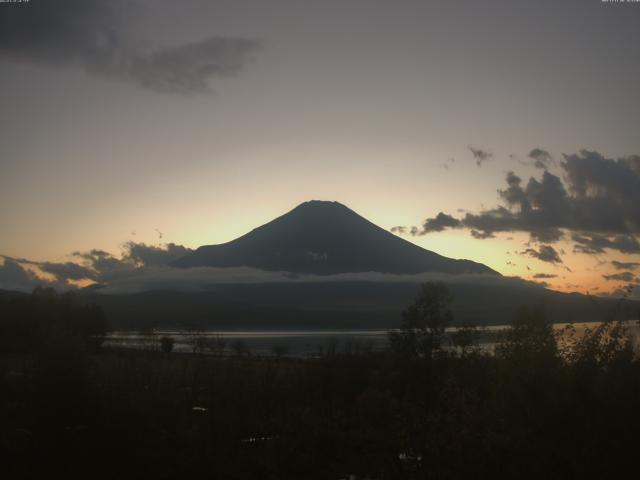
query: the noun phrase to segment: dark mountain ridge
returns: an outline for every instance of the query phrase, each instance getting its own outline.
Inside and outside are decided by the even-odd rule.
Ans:
[[[201,292],[150,291],[133,294],[109,295],[88,292],[82,295],[85,301],[98,304],[103,308],[114,329],[131,329],[156,328],[180,329],[195,323],[206,329],[289,329],[293,328],[344,329],[396,328],[400,325],[401,313],[414,299],[419,290],[419,284],[370,282],[230,285],[222,285],[215,289]],[[543,309],[549,321],[558,323],[604,321],[617,311],[616,318],[636,319],[640,306],[640,301],[627,301],[618,306],[618,299],[601,298],[591,299],[583,295],[554,292],[538,286],[489,284],[449,284],[454,297],[452,306],[455,325],[472,323],[480,325],[508,324],[518,306],[527,305]]]
[[[286,214],[226,244],[203,246],[171,264],[176,267],[233,267],[246,266],[264,270],[323,275],[372,271],[399,274],[412,274],[424,272],[499,274],[485,265],[468,260],[458,260],[445,257],[413,244],[377,226],[338,202],[320,201],[309,201],[298,206]]]

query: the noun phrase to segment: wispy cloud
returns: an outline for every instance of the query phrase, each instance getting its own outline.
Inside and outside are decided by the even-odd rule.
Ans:
[[[462,274],[454,275],[431,272],[407,275],[368,272],[328,275],[293,274],[282,271],[266,271],[245,267],[220,268],[212,267],[196,267],[185,269],[165,267],[139,269],[132,274],[119,278],[100,290],[102,294],[111,294],[132,293],[153,290],[198,291],[209,290],[220,284],[305,283],[366,282],[418,284],[427,281],[442,281],[449,284],[484,285],[508,285],[537,286],[532,283],[516,277],[505,277],[486,274]]]
[[[640,262],[622,262],[614,260],[610,263],[618,270],[634,270],[640,267]]]
[[[543,149],[538,148],[534,148],[529,152],[528,157],[530,160],[529,162],[525,162],[525,164],[533,166],[536,168],[546,170],[555,165],[555,160],[553,156],[547,151]]]
[[[634,282],[636,279],[633,273],[628,271],[624,272],[607,275],[605,273],[602,277],[606,279],[604,280],[613,281]]]
[[[189,94],[194,93],[206,93],[211,91],[210,80],[219,77],[229,76],[242,70],[249,54],[259,48],[259,43],[254,39],[215,36],[185,44],[158,48],[148,48],[148,40],[138,38],[136,24],[129,19],[144,18],[141,3],[118,0],[32,0],[26,3],[0,7],[0,60],[27,62],[46,67],[72,67],[79,68],[91,74],[132,82],[146,88],[160,92]]]
[[[493,153],[489,151],[484,149],[471,146],[468,147],[472,154],[477,166],[481,167],[483,163],[493,158]]]

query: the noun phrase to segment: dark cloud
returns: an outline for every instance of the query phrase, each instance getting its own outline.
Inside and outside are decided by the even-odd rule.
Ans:
[[[241,70],[246,61],[247,55],[258,48],[258,42],[248,39],[213,36],[199,41],[178,46],[151,50],[142,47],[143,41],[135,38],[136,28],[126,18],[143,17],[144,12],[138,12],[139,3],[119,0],[32,0],[27,3],[4,6],[0,10],[0,60],[23,61],[47,67],[78,67],[92,74],[133,82],[156,91],[174,93],[204,93],[210,91],[209,82],[212,78],[231,75]]]
[[[471,146],[467,146],[471,152],[478,167],[481,167],[483,162],[487,161],[493,158],[493,154],[486,150],[480,148],[476,148]]]
[[[615,260],[610,263],[617,269],[620,270],[634,270],[640,267],[640,262],[625,262],[615,261]]]
[[[137,265],[152,266],[160,266],[167,265],[174,260],[182,257],[193,250],[186,247],[172,243],[165,244],[164,246],[154,246],[141,243],[128,242],[125,246],[125,260],[130,260]]]
[[[141,269],[163,267],[192,251],[184,246],[171,243],[160,246],[147,245],[143,243],[127,242],[123,247],[120,257],[99,249],[95,249],[85,252],[75,252],[71,254],[80,262],[42,262],[4,257],[4,263],[0,268],[0,288],[24,290],[31,290],[34,286],[44,284],[60,289],[67,289],[74,286],[70,281],[89,280],[99,283],[109,283],[135,274]],[[38,277],[22,266],[30,265],[46,273],[54,276],[56,280],[50,281]]]
[[[32,289],[35,285],[35,276],[25,269],[17,262],[12,259],[5,257],[3,257],[0,267],[0,288],[8,290],[13,290],[22,291]]]
[[[43,262],[38,264],[41,270],[45,272],[53,275],[60,279],[68,280],[73,280],[90,279],[94,278],[95,272],[79,264],[71,262],[59,263]]]
[[[74,256],[82,262],[85,268],[92,272],[92,276],[86,277],[99,282],[109,281],[118,276],[127,274],[136,269],[144,267],[159,267],[168,265],[171,261],[175,260],[192,251],[181,245],[170,243],[159,246],[148,245],[144,243],[136,243],[131,241],[124,244],[123,249],[119,258],[106,251],[94,249],[87,252],[74,252]]]
[[[413,227],[397,226],[391,228],[391,232],[401,234],[409,234],[413,236],[421,236],[429,233],[442,231],[448,228],[456,228],[460,226],[460,221],[451,216],[440,212],[435,218],[427,219],[420,229],[414,226]]]
[[[539,273],[537,273],[533,275],[533,278],[540,279],[548,279],[557,278],[557,275],[555,274]]]
[[[640,156],[608,159],[596,152],[582,150],[579,154],[565,155],[561,165],[565,180],[545,170],[540,179],[532,177],[526,183],[512,171],[506,174],[506,188],[497,191],[503,203],[492,209],[484,209],[477,213],[467,213],[458,219],[441,212],[434,218],[425,220],[422,229],[417,229],[417,234],[422,235],[437,230],[424,228],[433,224],[448,228],[462,228],[470,230],[474,238],[490,238],[494,233],[520,231],[529,233],[533,242],[552,243],[564,238],[565,232],[570,232],[577,251],[584,253],[601,253],[608,249],[628,253],[640,253],[640,244],[637,237],[640,233]],[[544,153],[534,152],[541,159]],[[446,225],[441,221],[442,217],[447,219]]]
[[[0,289],[15,291],[28,292],[32,291],[37,286],[51,287],[61,291],[71,288],[65,282],[61,282],[57,280],[51,280],[40,278],[24,266],[31,265],[37,266],[39,262],[34,262],[24,259],[17,259],[0,255],[0,259],[3,263],[0,266]]]
[[[632,282],[635,280],[635,276],[632,272],[627,271],[625,272],[624,272],[613,274],[608,275],[606,274],[602,277],[609,281],[617,281]]]
[[[546,170],[552,166],[555,165],[555,161],[552,155],[548,151],[538,148],[534,148],[529,152],[528,156],[532,161],[531,165],[537,168]]]
[[[529,248],[522,252],[521,254],[530,256],[544,262],[553,263],[563,263],[558,253],[552,246],[548,245],[541,245],[538,251],[532,248]]]
[[[391,228],[391,232],[401,234],[405,234],[409,232],[409,228],[404,226],[395,226]]]
[[[634,235],[625,235],[607,236],[591,233],[593,234],[573,234],[571,238],[575,243],[573,252],[589,254],[601,254],[605,253],[605,249],[617,250],[623,253],[632,254],[640,253],[640,243]]]
[[[117,258],[110,253],[99,249],[94,249],[87,252],[74,252],[73,256],[81,260],[85,267],[90,268],[94,273],[93,277],[88,277],[98,281],[118,273],[136,267],[132,262]]]
[[[40,262],[27,259],[18,259],[0,256],[5,261],[0,267],[0,288],[24,291],[29,291],[38,285],[50,286],[60,290],[75,288],[74,284],[69,282],[80,280],[89,280],[101,284],[111,284],[127,278],[139,275],[142,270],[165,268],[171,262],[192,251],[181,245],[170,243],[159,246],[130,242],[124,244],[119,257],[101,249],[94,249],[84,252],[73,252],[73,257],[80,263],[72,262]],[[53,275],[54,280],[41,279],[22,265],[30,265],[48,274]]]
[[[494,238],[495,236],[492,232],[472,230],[471,229],[470,233],[473,237],[477,239],[481,239]]]
[[[415,232],[421,235],[432,232],[437,232],[442,231],[448,228],[456,228],[460,225],[460,221],[449,215],[445,214],[441,212],[434,218],[426,220],[421,231]]]

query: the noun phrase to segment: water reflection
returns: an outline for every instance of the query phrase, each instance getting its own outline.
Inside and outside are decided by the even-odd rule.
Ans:
[[[193,352],[196,341],[202,346],[216,346],[200,349],[205,353],[215,353],[229,355],[241,354],[290,356],[301,357],[313,357],[333,353],[361,353],[371,351],[382,351],[388,348],[387,337],[387,330],[362,330],[290,330],[208,331],[198,332],[181,330],[144,332],[114,332],[109,335],[105,343],[107,347],[159,350],[161,337],[170,337],[175,340],[173,352]],[[482,327],[477,344],[482,348],[490,351],[495,344],[499,332],[507,328],[504,324]],[[587,329],[597,327],[599,323],[574,323],[575,337],[580,339]],[[637,321],[628,321],[629,333],[637,339],[640,329]],[[559,332],[561,342],[567,324],[555,324],[554,328]],[[456,331],[454,327],[446,330],[450,334]]]

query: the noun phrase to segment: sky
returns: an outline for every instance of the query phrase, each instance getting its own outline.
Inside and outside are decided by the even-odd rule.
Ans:
[[[354,0],[292,1],[32,0],[20,3],[0,3],[0,243],[4,272],[16,265],[41,271],[42,265],[95,262],[84,254],[93,250],[131,257],[131,246],[144,244],[163,251],[227,242],[311,199],[338,200],[373,222],[421,246],[447,256],[481,261],[505,275],[546,283],[556,290],[610,294],[637,280],[640,274],[640,92],[640,3],[593,0],[376,1]]]

